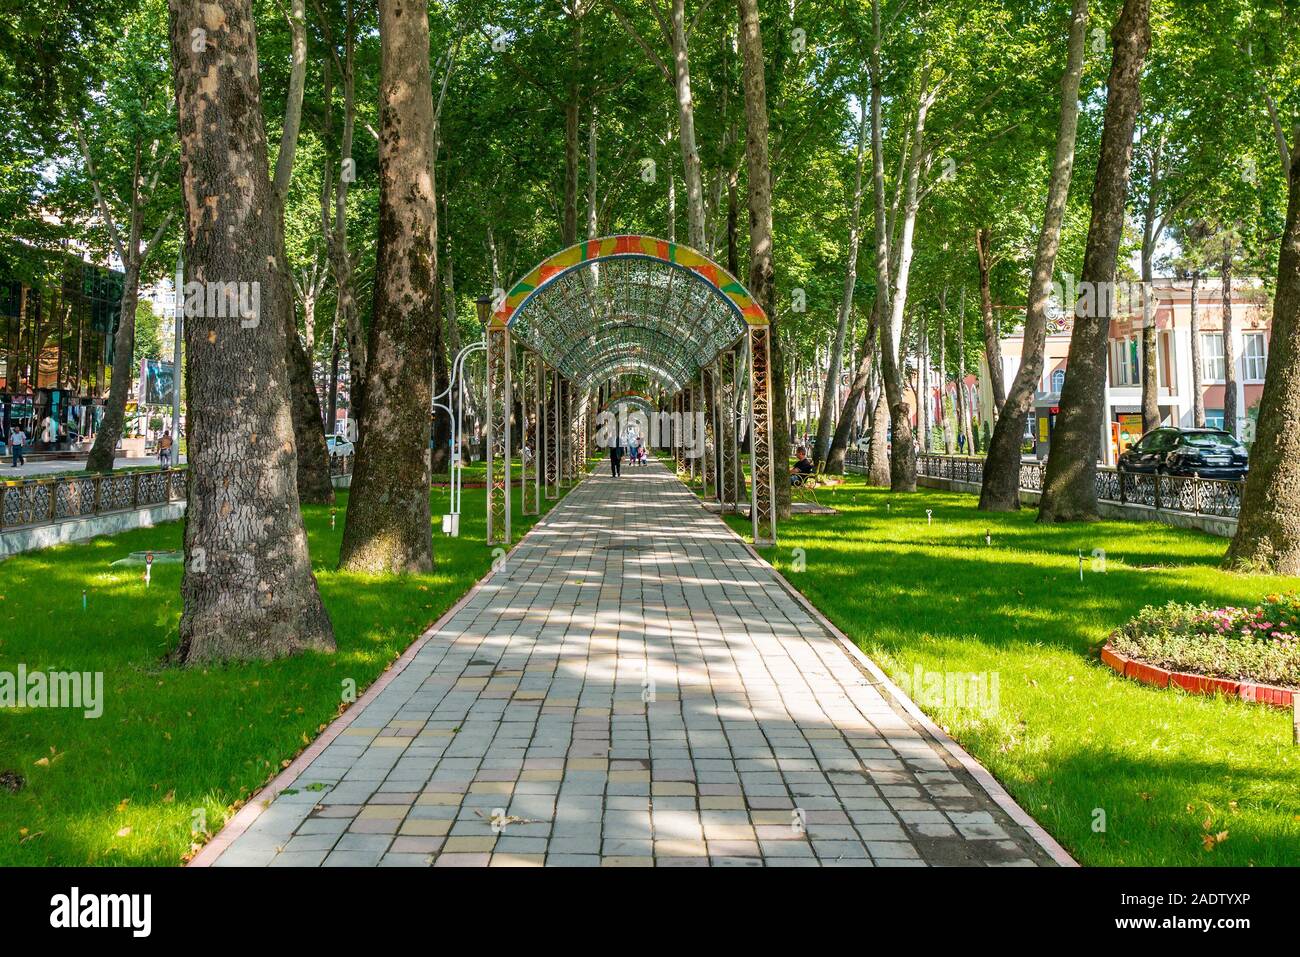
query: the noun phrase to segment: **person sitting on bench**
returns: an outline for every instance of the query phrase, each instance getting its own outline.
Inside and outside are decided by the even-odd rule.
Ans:
[[[813,471],[813,463],[807,456],[807,449],[800,445],[796,450],[797,459],[790,469],[790,481],[792,486],[802,485],[806,479]]]

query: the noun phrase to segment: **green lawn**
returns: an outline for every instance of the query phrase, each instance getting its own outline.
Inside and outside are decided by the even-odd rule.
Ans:
[[[1218,568],[1227,541],[1158,524],[1113,522],[1046,527],[1035,524],[1036,511],[996,516],[977,512],[976,496],[925,490],[913,495],[895,495],[850,476],[843,487],[817,491],[820,501],[839,510],[837,515],[797,517],[781,525],[778,545],[764,554],[843,631],[895,678],[929,672],[997,673],[999,707],[990,715],[949,702],[918,703],[997,777],[1018,801],[1085,865],[1276,865],[1300,863],[1300,747],[1292,746],[1290,714],[1251,704],[1149,688],[1121,678],[1095,660],[1095,650],[1111,630],[1147,604],[1184,600],[1242,604],[1272,592],[1300,590],[1300,580],[1225,573]],[[1093,570],[1094,548],[1105,552],[1105,571]],[[1206,834],[1227,836],[1207,850]],[[732,519],[734,528],[746,535],[748,522]],[[797,571],[801,548],[807,569]]]
[[[340,494],[336,529],[331,531],[328,507],[304,508],[316,575],[339,642],[336,655],[307,654],[279,662],[193,670],[162,666],[163,655],[175,645],[179,608],[180,565],[155,564],[148,589],[138,568],[110,568],[110,563],[132,551],[179,549],[182,525],[176,523],[19,556],[0,562],[0,669],[103,671],[105,713],[89,720],[78,710],[30,709],[0,713],[0,770],[17,770],[28,782],[16,795],[0,787],[0,865],[178,865],[190,849],[192,820],[205,818],[207,832],[215,833],[234,809],[294,757],[340,711],[343,681],[354,680],[358,694],[490,567],[492,554],[484,543],[484,492],[465,492],[460,538],[445,538],[437,529],[448,498],[444,488],[432,491],[436,569],[430,576],[378,578],[335,572],[348,497]],[[520,536],[534,520],[520,516],[516,489],[513,529]]]

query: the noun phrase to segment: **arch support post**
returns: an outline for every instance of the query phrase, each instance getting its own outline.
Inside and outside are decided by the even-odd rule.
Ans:
[[[673,441],[675,464],[676,471],[679,476],[686,472],[685,429],[685,393],[679,390],[674,397],[673,434]]]
[[[557,370],[547,368],[546,375],[547,386],[542,392],[545,420],[544,426],[545,438],[543,452],[546,490],[545,495],[548,500],[556,500],[559,495],[559,376]]]
[[[695,383],[693,379],[685,386],[684,399],[683,428],[684,443],[686,447],[686,457],[689,476],[688,484],[693,488],[696,482],[697,470],[697,445],[698,439],[695,410],[696,404]]]
[[[539,479],[541,452],[538,436],[542,409],[540,394],[543,372],[543,367],[540,357],[532,351],[524,351],[521,360],[522,381],[520,386],[522,417],[521,430],[523,434],[521,442],[521,510],[523,515],[539,515],[541,489]]]
[[[721,358],[715,358],[708,368],[705,376],[706,386],[708,418],[710,431],[711,443],[706,443],[706,448],[712,448],[709,458],[709,474],[712,490],[712,497],[719,503],[720,511],[722,504],[722,487],[721,464],[722,438],[720,412],[720,396],[719,373],[722,363]]]
[[[572,483],[572,447],[573,443],[572,424],[572,383],[566,378],[560,377],[560,427],[558,432],[560,459],[560,478],[562,486],[569,487]]]
[[[716,400],[714,389],[713,364],[701,368],[699,385],[700,397],[700,416],[702,428],[702,474],[701,491],[704,496],[716,497],[717,485],[716,462],[716,438],[717,432],[715,426]]]
[[[490,323],[487,330],[487,373],[488,419],[486,469],[487,517],[486,543],[508,546],[511,540],[511,511],[510,488],[511,466],[511,411],[513,403],[511,375],[511,347],[509,331],[504,324]]]
[[[750,359],[749,387],[751,470],[752,475],[751,500],[751,514],[753,541],[756,546],[773,545],[776,541],[775,491],[771,436],[770,327],[765,325],[750,325],[748,332]]]

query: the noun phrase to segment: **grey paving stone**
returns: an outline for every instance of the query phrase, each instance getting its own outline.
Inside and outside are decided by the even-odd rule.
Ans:
[[[280,796],[218,860],[220,866],[429,866],[487,866],[495,855],[542,855],[549,866],[597,866],[611,856],[663,866],[881,866],[1050,864],[1050,860],[925,731],[876,689],[841,646],[692,494],[656,463],[615,480],[603,474],[583,480],[509,555],[504,569],[475,591],[379,694],[349,716],[350,723],[297,780],[328,786]],[[797,808],[805,833],[789,827]]]

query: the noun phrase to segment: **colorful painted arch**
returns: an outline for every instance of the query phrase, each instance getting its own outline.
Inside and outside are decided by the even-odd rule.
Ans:
[[[579,242],[545,259],[511,288],[495,313],[494,321],[508,325],[519,308],[534,294],[564,272],[587,263],[619,257],[642,257],[659,260],[688,271],[721,293],[745,322],[754,325],[767,325],[767,317],[762,308],[743,285],[724,268],[706,256],[687,246],[645,235],[618,235]]]

